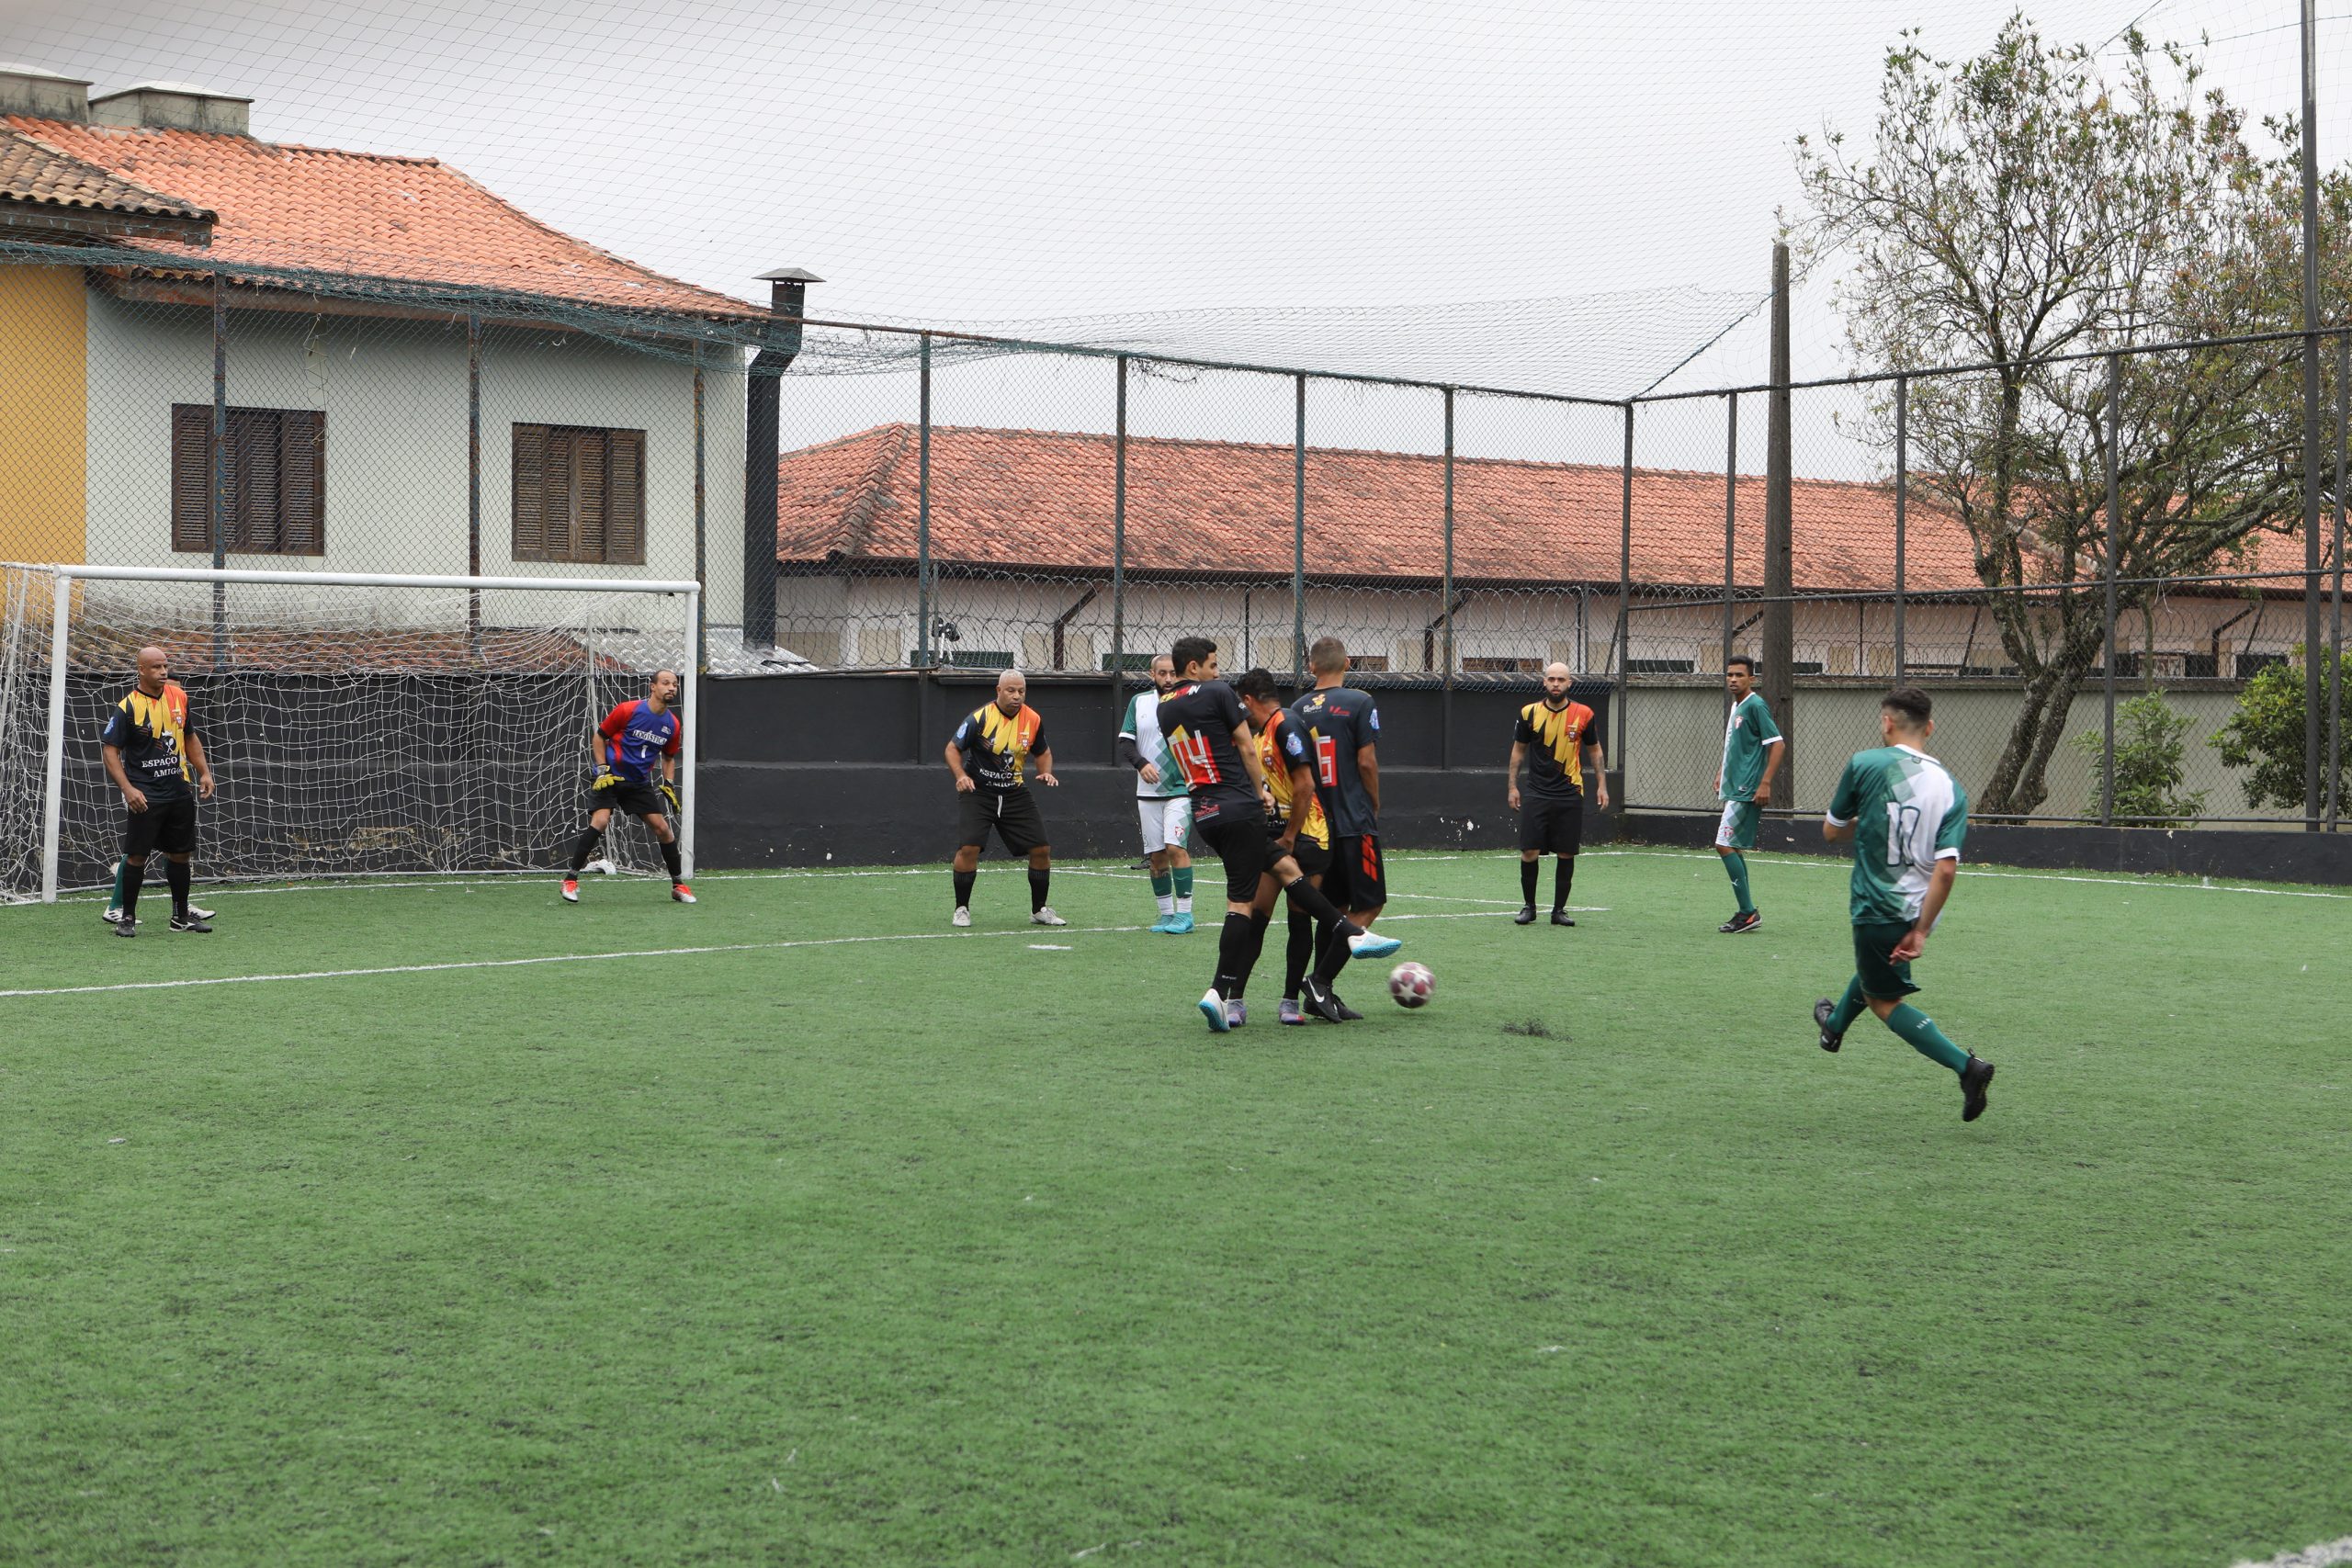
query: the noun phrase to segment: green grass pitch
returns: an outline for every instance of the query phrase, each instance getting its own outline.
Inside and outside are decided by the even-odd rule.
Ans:
[[[1054,889],[1069,931],[1030,928],[1018,868],[986,864],[972,932],[949,932],[946,874],[704,875],[689,909],[647,881],[592,880],[577,909],[548,881],[219,894],[216,935],[109,938],[87,901],[0,910],[0,1562],[43,1563],[868,1563],[2227,1564],[2352,1531],[2352,897],[2117,878],[1967,874],[1920,970],[1925,1010],[2000,1069],[1986,1118],[1963,1126],[1956,1082],[1865,1017],[1834,1058],[1815,1048],[1808,1009],[1848,975],[1842,867],[1758,858],[1759,934],[1717,936],[1731,899],[1713,857],[1655,852],[1585,857],[1577,931],[1513,927],[1510,857],[1396,857],[1396,931],[1439,978],[1430,1009],[1390,1007],[1379,970],[1342,981],[1365,1022],[1278,1029],[1279,926],[1244,1032],[1214,1038],[1196,1014],[1216,939],[1148,936],[1148,889],[1122,867],[1065,868]],[[352,971],[212,987],[73,988]]]

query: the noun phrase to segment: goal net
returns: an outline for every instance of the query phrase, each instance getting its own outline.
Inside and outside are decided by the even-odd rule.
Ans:
[[[553,870],[583,824],[594,727],[615,704],[643,694],[654,670],[678,670],[691,704],[696,596],[694,584],[183,571],[0,566],[0,900],[23,900],[109,882],[124,816],[120,796],[104,773],[98,737],[108,711],[135,682],[138,649],[160,646],[187,699],[218,792],[200,810],[199,879],[277,879]],[[652,871],[661,862],[650,836],[616,822],[604,852],[622,869]],[[688,710],[680,839],[691,861],[694,721]]]

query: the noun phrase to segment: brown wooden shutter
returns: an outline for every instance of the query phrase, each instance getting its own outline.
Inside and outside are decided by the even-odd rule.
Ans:
[[[645,562],[644,489],[644,431],[617,430],[607,433],[609,479],[604,559],[608,563],[641,565]]]
[[[211,411],[209,405],[175,404],[172,410],[171,468],[171,550],[179,553],[210,554],[209,522],[210,464],[209,439]]]
[[[292,410],[281,413],[279,547],[286,555],[323,556],[323,411]]]
[[[516,423],[513,428],[512,487],[513,491],[512,557],[518,561],[537,561],[548,558],[547,524],[549,431],[543,425]]]
[[[234,504],[228,509],[228,550],[264,554],[282,553],[280,504],[281,468],[279,460],[282,425],[278,411],[248,409],[229,410],[229,466]]]
[[[573,561],[594,563],[606,560],[606,530],[609,493],[606,432],[578,429],[572,433],[576,482],[573,518]]]

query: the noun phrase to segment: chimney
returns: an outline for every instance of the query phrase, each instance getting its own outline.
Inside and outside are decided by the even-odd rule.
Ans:
[[[85,123],[90,119],[89,83],[25,64],[0,64],[0,114]]]
[[[181,83],[152,82],[138,85],[90,99],[87,118],[96,125],[249,136],[251,98],[219,93],[202,86]]]
[[[800,350],[807,285],[824,281],[802,268],[783,268],[760,276],[771,285],[771,311],[773,317],[795,319],[767,327],[762,350],[751,365],[748,378],[744,535],[743,635],[746,647],[774,646],[777,570],[778,468],[780,439],[780,378]]]

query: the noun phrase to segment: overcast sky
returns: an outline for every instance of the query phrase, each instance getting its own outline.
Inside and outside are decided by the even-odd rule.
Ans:
[[[0,57],[95,78],[101,90],[151,78],[193,81],[253,96],[255,132],[269,139],[443,157],[549,223],[673,275],[752,299],[757,272],[795,264],[825,276],[811,307],[828,315],[934,321],[1010,321],[1204,307],[1320,308],[1620,296],[1597,311],[1530,315],[1545,352],[1570,358],[1631,335],[1668,365],[1717,328],[1728,296],[1761,293],[1778,209],[1794,201],[1791,140],[1831,123],[1867,136],[1883,52],[1909,25],[1939,53],[1981,50],[2010,8],[1999,0],[1194,0],[1182,4],[847,0],[432,0],[361,6],[308,0],[0,0]],[[2044,0],[2030,10],[2052,38],[2105,44],[2133,21],[2157,38],[2209,36],[2216,79],[2259,114],[2295,107],[2295,0]],[[2340,157],[2352,113],[2352,20],[2322,5],[2323,156]],[[1815,369],[1833,369],[1834,321],[1809,298],[1799,348]],[[1750,331],[1697,367],[1718,379],[1751,375],[1761,337]]]

